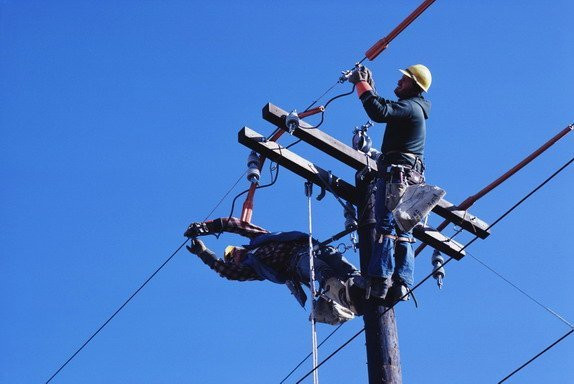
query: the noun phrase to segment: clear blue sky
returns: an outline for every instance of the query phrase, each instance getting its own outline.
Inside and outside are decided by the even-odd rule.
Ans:
[[[2,179],[0,190],[0,383],[44,383],[183,241],[182,233],[190,222],[203,220],[244,171],[248,150],[237,142],[237,132],[245,125],[267,136],[274,128],[260,118],[261,107],[269,101],[287,110],[307,106],[418,5],[419,1],[334,2],[130,1],[32,1],[0,0],[0,175]],[[432,103],[427,145],[428,182],[445,188],[448,200],[456,204],[485,186],[574,120],[573,95],[574,36],[571,26],[574,4],[570,1],[438,1],[371,64],[380,94],[391,98],[401,67],[424,62],[435,77],[428,96]],[[241,283],[223,280],[183,249],[55,379],[52,383],[278,383],[311,349],[309,318],[284,287],[267,282]],[[404,383],[495,383],[569,330],[567,326],[470,258],[448,264],[444,288],[440,292],[432,279],[418,290],[419,309],[406,302],[396,307]],[[574,322],[572,232],[574,170],[570,167],[493,229],[490,238],[475,243],[467,250],[554,311]],[[490,223],[573,156],[573,133],[476,205],[470,211]],[[307,209],[302,180],[283,168],[274,188],[258,191],[253,222],[272,230],[307,230]],[[573,383],[574,338],[570,337],[515,376],[513,383]],[[319,370],[322,383],[366,383],[367,368],[362,335]],[[321,129],[349,144],[353,128],[368,120],[355,95],[331,103]],[[341,206],[330,196],[313,205],[314,233],[322,239],[343,229]],[[302,143],[292,149],[351,182],[353,172]],[[363,326],[361,318],[347,324],[319,351],[322,359]],[[206,243],[220,255],[229,243],[242,244],[241,237],[207,238]],[[431,271],[430,249],[417,258],[417,281]],[[228,215],[232,204],[229,196],[210,218]],[[378,147],[384,126],[377,125],[369,130]],[[324,338],[333,328],[321,325],[318,339]],[[335,88],[329,97],[349,89],[346,83]],[[249,186],[242,179],[230,197]],[[309,362],[293,376],[293,382],[309,369]],[[348,258],[358,265],[358,254],[349,253]]]

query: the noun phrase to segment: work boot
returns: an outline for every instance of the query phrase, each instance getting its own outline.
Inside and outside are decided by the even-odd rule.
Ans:
[[[389,303],[393,304],[398,301],[405,301],[409,300],[410,294],[410,289],[401,281],[393,281],[392,285],[389,289],[386,298]]]
[[[391,286],[391,282],[390,278],[376,277],[369,277],[366,290],[367,295],[377,298],[381,299],[385,299],[388,294],[389,287]]]
[[[328,298],[332,300],[338,304],[350,310],[355,314],[359,314],[359,312],[352,301],[349,294],[349,287],[352,283],[348,280],[345,284],[337,278],[333,277],[328,279],[325,283],[324,290],[323,294]]]

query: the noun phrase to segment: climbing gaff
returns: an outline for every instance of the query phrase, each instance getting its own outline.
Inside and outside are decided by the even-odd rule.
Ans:
[[[350,202],[346,202],[344,209],[344,213],[345,221],[344,225],[346,230],[353,230],[350,234],[350,240],[352,244],[353,249],[356,253],[358,246],[358,241],[355,230],[358,226],[356,215],[356,210],[354,206]]]

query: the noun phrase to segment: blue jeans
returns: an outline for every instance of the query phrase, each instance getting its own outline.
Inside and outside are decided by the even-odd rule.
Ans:
[[[326,280],[332,277],[335,277],[342,281],[344,281],[353,276],[359,276],[360,272],[350,263],[346,260],[344,256],[333,247],[322,247],[316,254],[314,260],[315,278],[319,283],[322,288]],[[308,283],[310,278],[310,270],[308,249],[302,249],[297,256],[296,269],[299,276],[304,283]]]
[[[375,204],[375,209],[376,227],[377,233],[371,257],[369,261],[368,270],[369,276],[386,278],[391,277],[396,281],[403,281],[407,286],[412,287],[414,280],[414,252],[410,242],[402,241],[398,241],[395,243],[394,239],[383,237],[381,241],[381,235],[394,235],[405,238],[412,239],[412,232],[403,232],[396,225],[391,211],[389,211],[385,205],[385,192],[387,182],[381,178],[376,181]]]

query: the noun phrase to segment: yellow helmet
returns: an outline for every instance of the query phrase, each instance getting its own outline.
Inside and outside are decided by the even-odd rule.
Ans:
[[[421,64],[416,64],[411,66],[404,70],[399,68],[399,71],[408,77],[414,80],[417,85],[424,91],[427,92],[430,87],[432,80],[431,72],[427,67]]]
[[[242,247],[237,246],[233,246],[229,245],[231,246],[227,246],[224,251],[224,260],[227,261],[231,261],[232,255],[233,257],[233,252],[236,250],[245,249]]]

